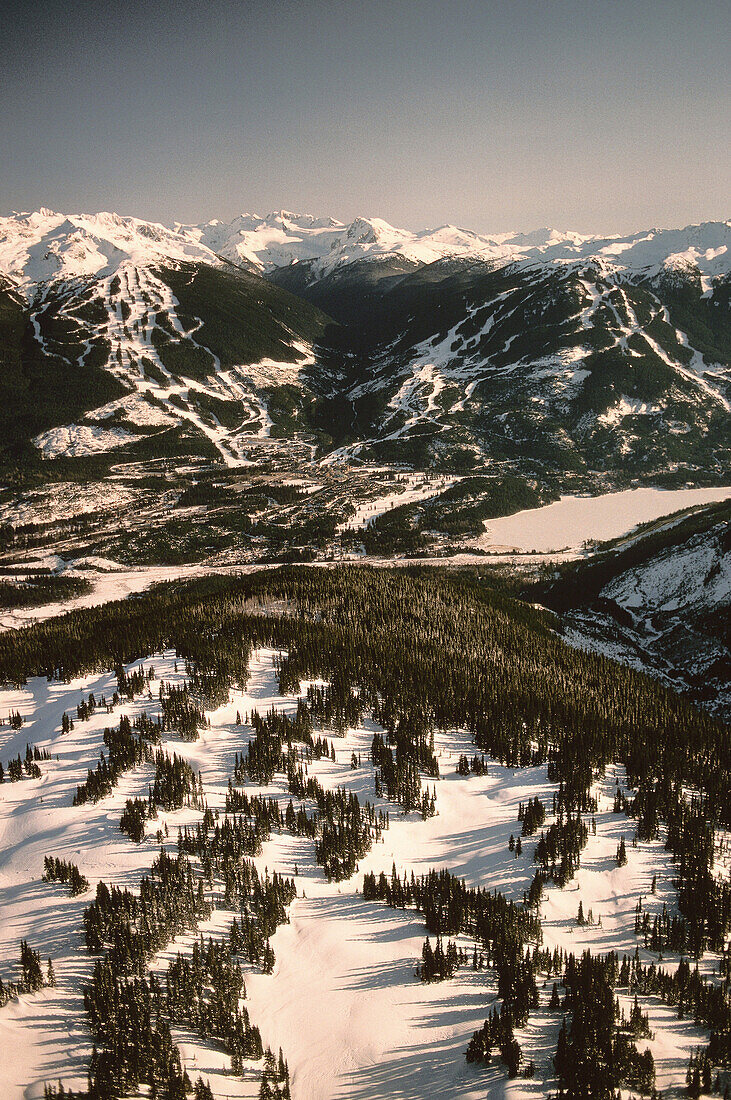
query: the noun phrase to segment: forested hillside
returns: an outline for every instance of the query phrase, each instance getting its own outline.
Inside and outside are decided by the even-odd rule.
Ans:
[[[257,1023],[241,1005],[243,968],[284,990],[296,955],[275,959],[300,926],[280,933],[300,904],[297,883],[343,885],[349,892],[363,863],[362,901],[376,923],[387,919],[384,903],[427,925],[416,978],[458,989],[470,971],[498,984],[480,998],[485,1025],[461,1034],[470,1072],[454,1095],[472,1096],[483,1072],[487,1082],[534,1074],[567,1097],[613,1097],[620,1086],[648,1096],[655,1086],[657,1047],[646,1015],[654,1003],[689,1004],[707,1040],[693,1048],[687,1078],[707,1093],[730,1063],[731,1008],[724,982],[731,907],[723,838],[730,827],[729,729],[653,680],[605,658],[571,649],[556,635],[554,616],[503,596],[477,579],[415,572],[289,568],[232,579],[218,577],[159,588],[133,600],[81,611],[0,638],[0,676],[20,700],[40,676],[64,696],[64,683],[106,684],[104,695],[86,694],[52,737],[53,750],[64,752],[94,715],[133,713],[107,719],[102,758],[73,792],[74,807],[122,806],[120,829],[150,862],[138,891],[99,884],[82,917],[86,946],[96,960],[83,996],[95,1044],[89,1079],[91,1097],[134,1095],[141,1082],[172,1100],[193,1087],[175,1043],[181,1025],[222,1043],[234,1073],[247,1075],[265,1056]],[[497,826],[508,863],[492,865],[492,893],[460,878],[460,845],[443,846],[432,873],[415,877],[402,846],[391,868],[378,846],[396,844],[402,819],[413,820],[414,837],[472,812],[469,791],[499,775],[496,798],[520,782],[525,801],[474,837],[485,845]],[[259,1096],[307,1096],[307,1052],[297,1043],[293,1078],[283,1058],[264,1059]],[[550,916],[574,880],[594,899],[592,908],[568,897],[585,951],[581,956]],[[190,936],[200,926],[218,929],[210,943],[172,960],[162,984],[159,956],[175,936]],[[652,887],[620,917],[611,906],[629,871],[652,867]],[[259,710],[271,694],[248,686],[260,652],[273,653],[280,702]],[[75,883],[84,896],[84,845],[76,867],[46,859],[45,876]],[[54,761],[30,756],[13,764],[15,781],[40,782]],[[656,1068],[662,1080],[679,1084],[677,1053]],[[222,747],[231,769],[210,785]],[[296,861],[283,859],[277,839],[298,846]],[[280,852],[273,876],[265,852]],[[539,990],[555,981],[549,1003]],[[664,1043],[677,1044],[657,1021]],[[537,1027],[548,1048],[529,1037]],[[517,871],[524,892],[510,886]]]

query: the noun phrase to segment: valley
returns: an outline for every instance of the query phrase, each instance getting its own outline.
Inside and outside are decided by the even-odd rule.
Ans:
[[[731,5],[641,3],[308,0],[304,3],[11,3],[0,14],[0,437],[0,1100],[731,1100],[731,252],[728,57]]]
[[[0,1094],[10,1100],[154,1100],[366,1100],[707,1097],[729,1090],[729,741],[731,661],[729,222],[603,238],[552,230],[487,237],[450,226],[415,233],[362,217],[348,224],[285,212],[196,225],[161,225],[115,214],[63,215],[43,210],[0,218],[0,1046]]]

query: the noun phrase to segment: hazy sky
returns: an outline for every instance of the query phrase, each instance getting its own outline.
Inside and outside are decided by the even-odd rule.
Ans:
[[[280,207],[348,219],[363,213],[415,229],[450,222],[480,231],[528,230],[541,226],[615,232],[729,217],[731,84],[728,80],[731,2],[711,0],[451,0],[153,0],[5,2],[0,9],[0,213],[46,206],[69,212],[111,209],[155,220],[201,221],[249,210],[262,214]]]

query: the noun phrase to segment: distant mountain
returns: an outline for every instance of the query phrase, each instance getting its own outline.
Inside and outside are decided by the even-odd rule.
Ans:
[[[217,258],[266,273],[296,263],[307,264],[311,283],[340,266],[364,259],[398,257],[417,267],[450,257],[465,257],[501,266],[510,263],[557,266],[590,260],[631,277],[682,272],[702,278],[704,292],[710,292],[714,280],[728,275],[731,268],[731,222],[710,222],[678,229],[653,229],[624,237],[589,235],[544,228],[531,233],[482,235],[450,225],[414,232],[396,228],[381,219],[358,217],[350,224],[281,210],[265,217],[245,213],[227,223],[216,220],[198,225],[176,224],[170,227],[112,213],[65,215],[45,209],[0,218],[0,269],[26,287],[61,278],[99,277],[114,270],[125,260],[145,265],[165,259],[215,263]]]
[[[709,288],[714,276],[728,274],[730,266],[731,223],[708,223],[679,230],[651,230],[626,237],[591,236],[545,228],[528,234],[482,235],[451,225],[415,232],[395,228],[381,219],[360,217],[346,225],[333,220],[281,211],[262,217],[245,214],[229,223],[213,222],[198,226],[175,225],[182,238],[203,246],[233,262],[250,264],[266,273],[296,263],[306,263],[311,282],[346,264],[363,259],[398,257],[417,267],[448,257],[467,257],[493,263],[558,264],[596,258],[620,271],[653,275],[663,270],[697,270]]]
[[[498,465],[566,487],[583,478],[602,488],[632,480],[724,480],[731,472],[731,331],[729,309],[731,223],[721,222],[607,238],[543,229],[527,234],[484,236],[451,226],[414,233],[361,217],[349,225],[281,211],[263,218],[244,214],[229,223],[163,226],[113,214],[63,215],[43,210],[0,219],[0,340],[4,465],[63,459],[118,452],[130,457],[206,455],[231,467],[261,460],[376,461],[460,472]]]

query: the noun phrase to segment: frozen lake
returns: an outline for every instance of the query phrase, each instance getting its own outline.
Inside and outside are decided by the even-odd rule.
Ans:
[[[672,490],[641,488],[606,494],[598,497],[566,496],[546,506],[487,521],[485,533],[478,541],[483,549],[515,549],[523,551],[554,552],[569,549],[579,549],[585,540],[604,541],[619,537],[639,525],[693,506],[731,499],[731,487]]]

